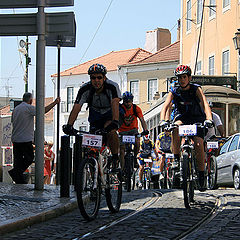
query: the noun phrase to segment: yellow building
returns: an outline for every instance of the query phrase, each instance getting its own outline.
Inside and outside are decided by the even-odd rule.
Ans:
[[[181,0],[181,32],[180,37],[181,41],[180,50],[180,61],[181,63],[190,65],[193,71],[193,74],[202,75],[229,75],[236,74],[239,80],[239,60],[238,51],[235,50],[233,39],[238,28],[240,28],[240,0]]]

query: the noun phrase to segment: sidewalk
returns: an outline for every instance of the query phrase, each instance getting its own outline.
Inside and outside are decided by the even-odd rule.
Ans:
[[[34,190],[34,185],[32,184],[23,185],[19,184],[8,184],[0,182],[0,235],[4,233],[13,231],[32,225],[32,224],[48,220],[49,219],[63,214],[72,210],[77,207],[77,203],[73,189],[70,189],[70,198],[60,198],[60,186],[50,185],[44,185],[44,191],[38,191]]]

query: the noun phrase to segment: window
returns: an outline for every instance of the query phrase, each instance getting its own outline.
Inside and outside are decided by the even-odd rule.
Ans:
[[[229,140],[221,147],[220,151],[220,155],[226,153],[230,142],[230,140]]]
[[[197,23],[198,25],[201,21],[203,8],[203,0],[197,0]]]
[[[209,17],[212,17],[216,15],[216,7],[212,7],[215,6],[216,6],[216,0],[210,0],[209,15]]]
[[[67,90],[67,112],[71,111],[73,106],[74,100],[74,88],[72,87],[68,87]]]
[[[188,32],[191,28],[191,17],[192,19],[191,12],[191,0],[187,1],[187,20],[186,25],[187,23],[186,29]]]
[[[209,75],[214,75],[214,56],[210,56],[212,57],[209,57]]]
[[[139,101],[139,81],[130,81],[130,92],[133,94],[134,98],[134,103],[138,103]]]
[[[223,0],[223,8],[225,8],[230,5],[230,0]]]
[[[201,75],[201,61],[198,61],[197,64],[196,71],[196,75]]]
[[[222,75],[227,75],[228,72],[229,74],[229,50],[225,51],[224,51],[222,55]]]
[[[234,136],[234,137],[231,143],[229,148],[229,152],[232,151],[237,150],[239,138],[239,135],[238,135]]]
[[[157,87],[157,79],[150,79],[152,80],[148,80],[148,101],[154,100],[153,99],[154,95],[157,91],[158,90]]]

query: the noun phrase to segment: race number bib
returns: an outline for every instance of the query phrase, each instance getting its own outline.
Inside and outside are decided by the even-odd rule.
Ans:
[[[125,143],[135,143],[135,136],[131,136],[123,135],[122,138],[122,142]]]
[[[182,136],[195,136],[197,133],[197,125],[180,125],[179,128],[179,135]]]
[[[83,134],[82,145],[85,146],[97,147],[101,148],[102,146],[102,136],[100,135],[87,134]]]
[[[220,146],[218,146],[218,142],[207,142],[207,149],[216,149]]]
[[[144,162],[148,163],[147,162],[151,163],[152,161],[152,159],[146,158],[142,159],[144,160]]]
[[[174,158],[174,154],[170,153],[166,153],[165,156],[166,158],[170,158],[173,159]]]

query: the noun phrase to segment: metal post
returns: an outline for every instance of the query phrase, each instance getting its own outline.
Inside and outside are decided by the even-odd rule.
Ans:
[[[82,137],[78,135],[75,137],[75,141],[73,153],[73,185],[75,186],[77,174],[78,172],[78,168],[81,162],[82,158],[82,147],[81,149],[82,143]]]
[[[60,197],[69,197],[70,178],[70,158],[71,160],[70,151],[70,137],[65,135],[61,137],[61,142],[60,161]]]
[[[43,190],[44,186],[44,146],[44,118],[45,110],[44,106],[45,98],[45,44],[46,46],[45,37],[45,14],[44,12],[45,0],[38,0],[37,26],[38,37],[37,44],[37,51],[36,74],[36,132],[35,130],[36,137],[36,141],[35,170],[35,190]]]
[[[56,162],[57,174],[58,176],[59,172],[59,140],[60,122],[60,104],[58,104],[57,107],[57,118],[56,123],[57,121],[56,132]],[[57,44],[58,55],[57,70],[57,97],[60,97],[60,71],[61,49],[61,40],[59,40]],[[59,182],[59,177],[57,176],[56,179],[57,179],[56,183],[58,186]]]

